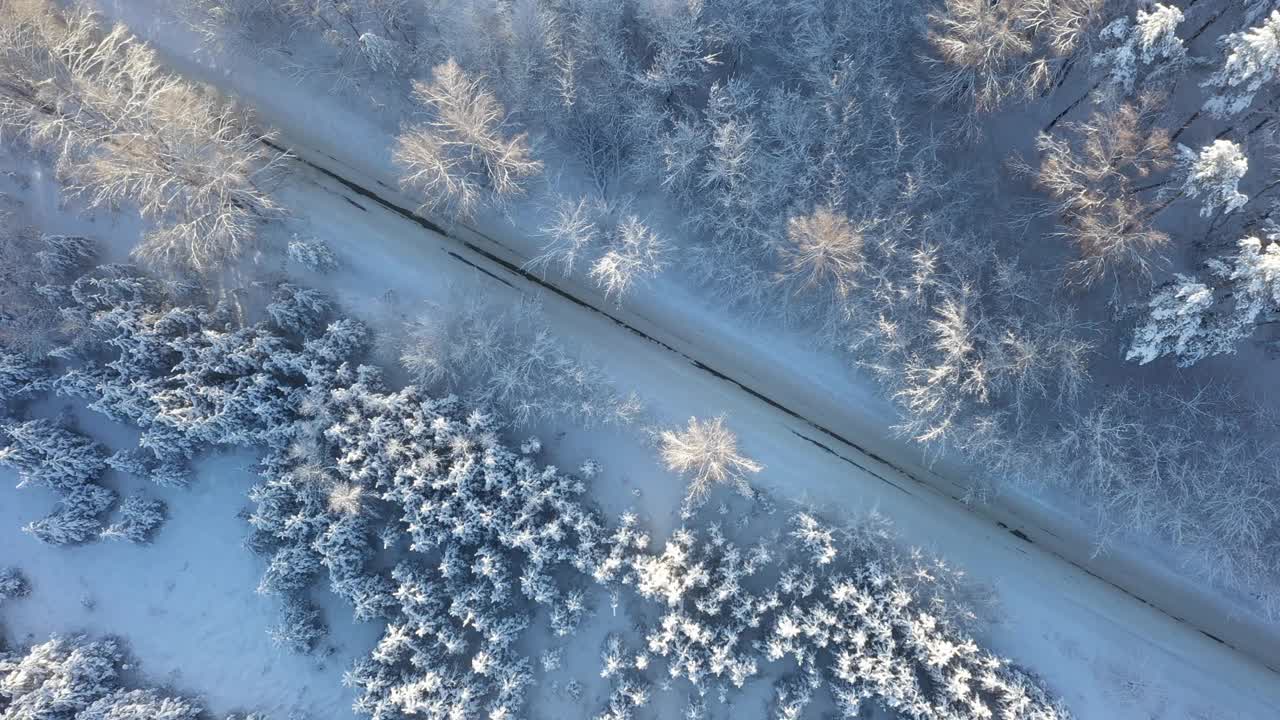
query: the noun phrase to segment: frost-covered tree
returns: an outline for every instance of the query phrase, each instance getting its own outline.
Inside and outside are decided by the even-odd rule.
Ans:
[[[507,128],[506,113],[497,98],[483,85],[483,78],[470,76],[452,59],[433,68],[431,82],[414,82],[414,97],[428,114],[427,121],[405,125],[398,137],[394,158],[404,170],[402,185],[423,194],[425,208],[464,218],[474,214],[484,201],[502,201],[523,194],[527,179],[541,173],[541,163],[534,159],[526,134],[512,134]]]
[[[30,484],[41,485],[65,494],[90,482],[105,469],[105,454],[100,446],[84,436],[43,419],[36,419],[4,426],[3,431],[9,442],[0,453],[0,462],[18,471],[20,486]]]
[[[1237,253],[1226,259],[1213,259],[1207,263],[1211,287],[1193,278],[1180,275],[1172,282],[1156,289],[1148,303],[1145,318],[1134,331],[1134,337],[1126,353],[1125,359],[1145,364],[1165,355],[1175,355],[1180,366],[1189,366],[1208,356],[1234,352],[1237,344],[1252,334],[1258,323],[1280,313],[1280,244],[1273,239],[1265,244],[1257,236],[1239,240]]]
[[[685,430],[663,430],[660,435],[662,460],[668,469],[686,476],[688,480],[687,503],[700,504],[714,485],[733,484],[742,495],[752,496],[748,475],[760,472],[764,467],[738,451],[736,435],[725,426],[725,418],[721,416],[706,421],[691,417]]]
[[[128,689],[121,686],[119,673],[129,666],[115,639],[92,640],[83,636],[64,637],[55,635],[50,640],[18,651],[0,652],[0,710],[5,718],[15,720],[194,720],[205,716],[204,709],[193,701],[153,689]],[[245,716],[231,716],[226,720],[268,720],[265,716],[254,714]]]
[[[301,595],[294,593],[285,596],[280,621],[268,633],[275,644],[297,653],[310,653],[327,633],[327,629],[320,616],[319,610],[307,599]]]
[[[328,245],[321,241],[315,240],[305,240],[295,237],[289,244],[287,248],[287,255],[290,260],[313,272],[326,273],[337,269],[339,264],[336,256]]]
[[[593,263],[590,270],[590,277],[605,294],[619,302],[637,282],[658,274],[667,264],[668,246],[649,226],[633,215],[628,215],[619,222],[611,235],[607,249]]]
[[[564,277],[571,277],[575,268],[596,255],[601,234],[599,225],[602,203],[584,194],[575,200],[559,195],[556,204],[552,209],[552,219],[540,231],[547,241],[540,254],[527,262],[525,268],[543,273],[543,277],[554,266],[558,266]]]
[[[0,605],[7,601],[18,599],[25,597],[30,593],[30,584],[19,568],[13,567],[0,570]]]
[[[1186,50],[1176,32],[1184,17],[1182,11],[1174,6],[1157,3],[1148,8],[1139,8],[1132,22],[1128,17],[1120,17],[1108,24],[1099,34],[1101,40],[1107,45],[1092,57],[1091,63],[1103,72],[1102,93],[1112,102],[1131,96],[1139,85],[1147,87],[1155,83],[1174,79],[1182,69],[1186,56]]]
[[[1248,201],[1248,196],[1238,191],[1238,184],[1248,170],[1248,160],[1237,143],[1229,140],[1220,139],[1200,149],[1198,153],[1182,144],[1178,146],[1180,170],[1184,175],[1182,191],[1187,197],[1194,198],[1205,196],[1200,212],[1201,217],[1210,217],[1220,207],[1226,214],[1241,207]]]
[[[639,3],[638,19],[649,29],[652,47],[651,60],[640,76],[641,87],[658,96],[668,96],[678,90],[702,86],[707,72],[719,62],[714,51],[707,45],[711,35],[704,12],[705,2],[672,3]]]
[[[630,210],[630,199],[611,203],[584,195],[575,200],[560,196],[553,210],[553,220],[540,231],[548,240],[540,254],[526,263],[525,267],[544,273],[557,265],[565,277],[571,276],[575,267],[586,264],[589,276],[599,290],[620,302],[633,286],[659,273],[669,263],[670,247],[648,224]]]
[[[940,8],[930,15],[930,42],[944,66],[936,82],[935,92],[944,98],[957,100],[978,113],[993,110],[1009,97],[1017,95],[1033,96],[1053,82],[1056,69],[1077,50],[1094,24],[1102,15],[1105,3],[1099,0],[1070,0],[1066,2],[1047,0],[1017,0],[995,3],[978,0],[945,0]]]
[[[1222,40],[1225,56],[1222,66],[1201,84],[1214,90],[1214,94],[1206,100],[1203,107],[1216,117],[1227,117],[1241,113],[1251,106],[1257,93],[1274,79],[1280,68],[1280,10],[1275,10],[1260,24],[1244,31],[1229,34]]]
[[[77,720],[197,720],[203,714],[203,708],[183,698],[168,696],[151,689],[139,690],[126,690],[120,689],[96,701],[75,716]]]
[[[64,13],[52,2],[7,3],[0,11],[0,65],[9,80],[0,91],[0,125],[55,157],[60,180],[95,206],[134,205],[153,226],[135,253],[149,261],[206,271],[239,254],[254,238],[258,224],[278,211],[267,190],[283,156],[260,142],[264,134],[253,129],[247,112],[164,69],[153,51],[120,26],[104,31],[90,10],[80,5]]]
[[[166,504],[162,501],[134,495],[125,498],[119,509],[120,516],[118,520],[107,527],[102,533],[103,537],[113,539],[123,539],[139,544],[149,542],[157,530],[166,520]]]
[[[819,206],[810,213],[791,217],[787,225],[786,242],[778,244],[783,268],[779,273],[779,280],[797,286],[795,292],[808,291],[816,289],[832,293],[843,299],[857,286],[857,276],[866,261],[863,231],[841,213],[828,206]]]
[[[549,330],[537,304],[525,300],[513,307],[502,307],[473,298],[461,298],[460,304],[449,308],[433,306],[408,325],[399,360],[423,389],[460,395],[470,403],[496,410],[513,426],[526,426],[534,421],[551,418],[567,418],[586,426],[601,424],[627,425],[635,421],[644,408],[637,396],[620,392],[602,370],[577,354]]]
[[[1138,181],[1170,167],[1172,159],[1168,132],[1152,125],[1152,109],[1148,97],[1135,104],[1124,104],[1113,110],[1101,110],[1084,123],[1068,123],[1059,134],[1042,133],[1037,142],[1042,158],[1037,173],[1038,182],[1054,200],[1065,227],[1062,234],[1075,245],[1082,257],[1069,265],[1081,282],[1089,285],[1122,269],[1146,270],[1150,264],[1149,253],[1167,242],[1167,235],[1151,226],[1151,210],[1134,189]]]
[[[114,640],[89,641],[82,637],[56,637],[18,653],[0,654],[0,696],[4,701],[6,717],[40,720],[71,720],[115,689],[122,654]]]

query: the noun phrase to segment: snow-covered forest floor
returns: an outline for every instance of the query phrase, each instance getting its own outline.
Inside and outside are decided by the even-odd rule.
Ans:
[[[688,418],[724,415],[743,452],[764,467],[751,481],[768,500],[725,500],[724,524],[795,502],[840,525],[873,511],[886,517],[904,543],[938,553],[993,599],[977,636],[983,645],[1037,674],[1078,718],[1266,718],[1280,702],[1280,646],[1274,626],[1259,622],[1242,602],[1170,571],[1175,559],[1159,544],[1119,544],[1097,555],[1087,516],[1074,514],[1050,494],[1008,490],[980,503],[965,503],[970,470],[954,456],[928,458],[888,429],[900,418],[870,383],[790,331],[736,317],[674,270],[637,289],[621,305],[577,279],[543,278],[518,268],[541,247],[531,229],[544,220],[531,211],[449,227],[447,237],[405,214],[416,202],[398,188],[388,151],[394,130],[339,97],[318,95],[252,56],[215,52],[151,3],[116,3],[99,8],[160,49],[166,64],[253,107],[263,123],[280,131],[274,142],[295,156],[274,195],[288,218],[266,232],[262,251],[216,281],[223,291],[286,280],[325,292],[343,312],[367,323],[378,337],[374,357],[397,385],[408,377],[395,367],[405,323],[431,312],[447,314],[478,300],[497,309],[534,301],[547,330],[573,354],[599,366],[613,386],[636,394],[643,408],[634,426],[586,429],[564,420],[535,420],[518,431],[542,439],[541,461],[569,469],[596,458],[604,469],[591,483],[591,497],[610,518],[634,510],[657,539],[678,528],[685,481],[662,467],[649,429],[679,426]],[[52,633],[119,634],[151,684],[201,696],[212,713],[259,709],[278,717],[353,717],[342,675],[377,643],[379,623],[355,623],[340,598],[317,592],[330,633],[310,656],[273,647],[267,632],[277,620],[277,600],[254,592],[264,562],[241,547],[250,505],[245,493],[257,480],[252,451],[220,452],[198,460],[190,488],[154,490],[168,506],[168,520],[148,546],[103,541],[78,548],[46,547],[19,529],[55,501],[45,490],[13,487],[8,469],[0,496],[0,566],[19,565],[32,582],[32,596],[0,606],[0,620],[10,643],[37,642]],[[529,703],[530,717],[592,717],[608,698],[608,683],[599,678],[599,649],[606,634],[637,622],[626,602],[614,609],[596,592],[597,614],[570,640],[563,667],[539,673]],[[90,235],[107,246],[103,260],[126,259],[141,229],[135,221],[65,200],[28,155],[7,156],[4,192],[19,201],[22,220],[47,232]],[[334,249],[341,269],[328,275],[301,271],[278,251],[294,236],[314,238]],[[77,407],[74,425],[113,450],[135,445],[137,432]],[[726,708],[712,704],[712,717],[767,715],[770,688],[752,684]],[[674,717],[681,701],[658,696],[642,716]],[[123,495],[148,484],[112,471],[103,482]],[[33,416],[53,417],[73,402],[57,397],[28,409]],[[754,521],[777,530],[782,521],[766,512]],[[241,310],[251,319],[262,313],[250,300]],[[586,688],[583,694],[565,689],[572,679]]]

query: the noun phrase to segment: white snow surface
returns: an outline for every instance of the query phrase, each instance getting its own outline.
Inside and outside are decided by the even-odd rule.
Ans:
[[[1181,717],[1272,718],[1280,706],[1280,676],[1252,658],[1264,652],[1237,652],[1048,551],[1054,540],[1025,520],[1050,513],[1030,497],[1010,496],[980,515],[947,496],[945,475],[963,470],[941,462],[926,485],[695,366],[681,355],[620,327],[608,317],[546,292],[454,240],[428,232],[313,171],[300,170],[280,195],[292,213],[337,250],[345,267],[330,278],[302,277],[331,291],[344,307],[383,327],[394,326],[426,300],[446,301],[459,283],[514,302],[517,293],[542,293],[553,330],[577,343],[624,388],[639,391],[656,419],[668,425],[725,412],[744,452],[765,465],[757,483],[780,497],[807,502],[833,520],[875,507],[890,518],[906,540],[936,551],[999,593],[998,622],[984,639],[995,649],[1041,675],[1080,718]],[[350,718],[350,694],[339,683],[345,665],[372,646],[377,627],[353,625],[345,608],[326,602],[335,653],[328,658],[298,657],[272,647],[265,631],[275,620],[275,602],[254,593],[262,563],[241,547],[251,456],[218,455],[201,462],[197,480],[189,490],[147,489],[170,504],[170,518],[150,547],[106,542],[75,549],[45,548],[18,529],[47,510],[53,500],[38,489],[13,490],[13,474],[0,474],[0,565],[18,564],[32,580],[33,596],[0,609],[10,640],[83,630],[121,634],[151,680],[203,696],[214,713],[241,708],[321,718]],[[790,409],[888,458],[918,477],[930,477],[903,445],[885,436],[893,411],[831,358],[824,359],[784,333],[739,327],[670,278],[664,278],[611,313],[783,403]],[[149,2],[117,3],[103,7],[170,54],[174,61],[244,98],[281,130],[289,147],[396,202],[412,206],[395,192],[385,130],[335,100],[298,86],[246,57],[211,59],[177,26],[157,23]],[[660,537],[672,526],[681,488],[633,433],[572,431],[544,439],[548,459],[567,466],[590,455],[605,464],[592,486],[608,513],[636,505]],[[1098,560],[1093,568],[1155,591],[1151,601],[1203,614],[1188,620],[1248,639],[1250,625],[1224,618],[1210,599],[1196,596],[1135,554]],[[82,413],[81,429],[107,445],[128,444],[129,432]],[[575,667],[594,668],[599,644],[574,642]],[[589,695],[556,716],[587,717],[599,707]],[[126,244],[136,229],[122,222],[95,233]],[[1057,544],[1087,558],[1086,532],[1057,539]],[[1253,650],[1278,652],[1268,632],[1257,628]],[[1001,518],[1037,541],[1028,544],[994,523]],[[463,264],[459,257],[480,266],[514,288]],[[109,475],[105,483],[119,490],[130,481]],[[97,601],[92,611],[80,603],[86,593]],[[511,258],[515,253],[487,244],[488,250]],[[604,308],[601,297],[574,292]],[[55,213],[45,202],[31,212]],[[520,250],[520,238],[502,238]]]
[[[237,454],[210,457],[196,464],[198,481],[187,489],[159,489],[146,482],[111,474],[103,483],[122,493],[139,490],[168,504],[168,519],[149,546],[121,541],[104,541],[73,548],[45,546],[20,530],[22,526],[53,509],[54,493],[38,488],[15,489],[14,474],[6,470],[0,480],[0,566],[18,565],[32,582],[31,596],[0,608],[0,620],[10,644],[42,641],[51,634],[115,634],[123,640],[134,666],[129,669],[147,683],[198,696],[216,716],[236,710],[266,712],[280,720],[299,714],[313,718],[352,718],[351,695],[340,681],[351,660],[375,644],[380,627],[353,623],[349,609],[328,593],[316,593],[333,628],[322,649],[333,648],[332,656],[302,656],[274,646],[266,631],[277,622],[277,602],[254,592],[264,564],[241,546],[247,524],[236,515],[250,504],[245,493],[254,480],[251,455]],[[109,428],[122,436],[129,434],[85,413],[82,428],[100,442]]]

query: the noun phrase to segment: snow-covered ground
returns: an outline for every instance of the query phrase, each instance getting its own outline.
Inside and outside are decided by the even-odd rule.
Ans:
[[[255,480],[251,455],[235,454],[208,458],[198,464],[198,481],[187,489],[163,489],[112,473],[103,483],[123,493],[138,489],[167,503],[169,518],[150,545],[103,541],[75,548],[45,546],[21,531],[23,525],[44,515],[54,506],[54,494],[41,488],[15,489],[16,478],[7,470],[0,480],[0,566],[18,565],[33,584],[31,596],[5,604],[0,614],[7,642],[41,642],[52,633],[118,634],[147,682],[200,696],[213,714],[240,710],[263,711],[283,720],[297,714],[314,718],[351,718],[350,696],[341,679],[352,659],[372,647],[380,627],[354,624],[342,603],[325,594],[325,613],[333,621],[333,631],[320,655],[304,657],[274,646],[267,632],[278,621],[276,602],[255,592],[263,563],[241,546],[246,526],[238,514],[249,506],[246,493]],[[98,441],[126,448],[134,441],[129,433],[85,412],[81,425]]]

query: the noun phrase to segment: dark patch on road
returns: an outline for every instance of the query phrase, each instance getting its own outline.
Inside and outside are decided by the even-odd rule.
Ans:
[[[516,290],[514,285],[503,278],[484,268],[466,259],[452,251],[446,251],[449,256],[509,287]]]
[[[1008,532],[1015,537],[1030,544],[1035,544],[1035,542],[1020,529],[1012,528],[1003,522],[997,521],[997,525]]]
[[[1230,647],[1227,643],[1220,638],[1213,634],[1203,630],[1199,630],[1200,633],[1217,642],[1225,646]]]

